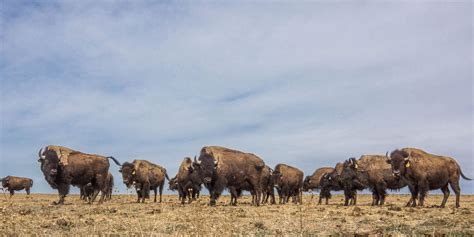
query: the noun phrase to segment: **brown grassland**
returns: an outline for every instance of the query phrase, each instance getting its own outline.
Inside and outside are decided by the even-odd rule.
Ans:
[[[57,195],[49,194],[33,194],[28,200],[24,194],[15,194],[11,200],[5,195],[0,193],[0,235],[34,234],[43,235],[63,235],[67,234],[94,235],[122,234],[127,235],[247,235],[373,235],[381,234],[400,235],[435,235],[439,234],[458,235],[474,235],[474,195],[462,195],[460,209],[454,209],[454,195],[451,196],[445,209],[433,207],[441,202],[442,195],[429,195],[426,208],[409,208],[403,206],[410,196],[393,194],[388,196],[386,205],[382,207],[370,207],[371,195],[359,195],[357,206],[346,207],[341,205],[343,199],[342,195],[335,195],[330,201],[330,205],[316,205],[317,195],[305,195],[303,205],[288,204],[284,205],[265,205],[258,207],[250,206],[250,196],[242,197],[238,206],[228,206],[229,196],[220,197],[217,207],[208,207],[208,196],[203,196],[197,201],[183,206],[179,204],[176,195],[165,195],[163,204],[150,202],[143,204],[135,203],[135,195],[115,195],[112,200],[101,205],[89,205],[80,200],[77,195],[68,195],[65,206],[57,206],[50,204],[57,199]]]

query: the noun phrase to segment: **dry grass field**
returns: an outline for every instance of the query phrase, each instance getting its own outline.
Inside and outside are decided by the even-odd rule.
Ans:
[[[204,196],[192,204],[183,206],[178,203],[176,195],[166,195],[162,204],[149,202],[144,204],[136,204],[134,195],[115,195],[111,201],[101,205],[89,205],[79,200],[77,195],[68,196],[64,206],[51,205],[52,201],[57,200],[57,195],[33,194],[31,199],[27,199],[24,194],[17,194],[10,200],[5,196],[0,198],[0,235],[21,234],[29,234],[34,233],[39,235],[64,234],[74,234],[87,235],[92,234],[185,235],[192,234],[209,235],[227,235],[231,234],[246,235],[373,235],[381,234],[402,235],[424,234],[433,235],[441,234],[474,235],[474,196],[466,195],[461,197],[461,208],[454,209],[454,196],[450,197],[447,208],[442,209],[431,206],[423,208],[407,208],[402,205],[409,199],[408,195],[389,195],[387,204],[382,207],[370,207],[371,195],[359,195],[358,206],[345,207],[341,205],[343,197],[339,194],[333,197],[330,205],[316,205],[317,196],[305,195],[303,205],[288,204],[284,205],[267,205],[256,207],[250,205],[250,197],[244,197],[237,206],[228,206],[229,196],[223,196],[216,207],[207,206],[208,197]],[[442,197],[438,195],[430,195],[426,205],[439,205]]]

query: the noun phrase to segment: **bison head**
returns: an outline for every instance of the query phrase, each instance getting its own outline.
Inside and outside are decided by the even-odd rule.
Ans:
[[[355,178],[358,166],[355,158],[352,157],[350,158],[344,162],[343,167],[341,174],[341,179],[344,180],[351,180]]]
[[[123,181],[127,188],[130,188],[134,183],[136,173],[135,169],[134,164],[128,162],[124,162],[119,171],[122,175]]]
[[[192,166],[194,170],[198,173],[200,178],[205,185],[209,184],[213,181],[212,180],[215,175],[218,164],[218,160],[216,160],[210,155],[206,153],[202,153],[197,161],[195,156],[193,164]]]
[[[310,190],[310,186],[312,181],[311,180],[311,176],[306,176],[303,183],[303,191],[305,191],[306,192]]]
[[[38,154],[39,158],[38,161],[41,165],[41,169],[44,175],[46,180],[53,188],[57,187],[56,183],[56,179],[58,175],[59,169],[59,157],[55,150],[51,149],[47,149],[49,148],[47,147],[40,149]]]
[[[410,155],[409,153],[403,150],[399,150],[397,149],[390,154],[390,156],[388,156],[388,151],[386,154],[387,159],[387,163],[391,165],[392,173],[395,177],[399,178],[399,177],[404,175],[406,171],[406,170],[410,165],[409,159]]]

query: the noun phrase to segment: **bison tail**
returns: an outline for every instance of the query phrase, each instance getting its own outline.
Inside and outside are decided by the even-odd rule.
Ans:
[[[30,188],[33,187],[33,180],[31,178],[30,183]]]
[[[466,180],[473,180],[465,176],[460,168],[459,169],[460,173],[463,179],[464,178]]]
[[[121,166],[121,164],[112,156],[107,157],[105,158],[112,159],[114,162],[115,163],[119,166]]]

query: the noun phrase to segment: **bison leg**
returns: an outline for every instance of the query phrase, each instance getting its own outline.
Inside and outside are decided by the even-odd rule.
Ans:
[[[441,189],[442,193],[443,191],[443,198],[442,202],[440,206],[442,208],[444,208],[447,200],[450,194],[449,187],[448,189],[448,184],[447,184],[442,188]]]
[[[456,181],[450,182],[450,185],[454,192],[456,196],[456,208],[459,208],[460,206],[460,192],[459,179]]]
[[[372,197],[372,201],[371,206],[379,205],[378,204],[378,198],[379,200],[378,194],[374,191],[373,190]]]
[[[66,196],[69,192],[69,185],[67,184],[61,184],[58,186],[59,200],[58,202],[54,202],[52,203],[56,205],[60,204],[64,204],[64,201]]]
[[[417,187],[409,185],[409,189],[411,194],[411,198],[410,199],[406,205],[408,207],[416,207],[416,201],[418,197],[418,191]]]
[[[14,194],[14,190],[12,189],[9,190],[10,194],[10,199]]]
[[[159,192],[160,198],[159,202],[162,203],[162,196],[164,184],[164,181],[163,181],[159,188]],[[156,199],[156,188],[155,190],[155,201]]]
[[[429,185],[426,180],[423,180],[418,183],[419,199],[419,206],[423,207],[424,205],[424,201],[429,188]]]

